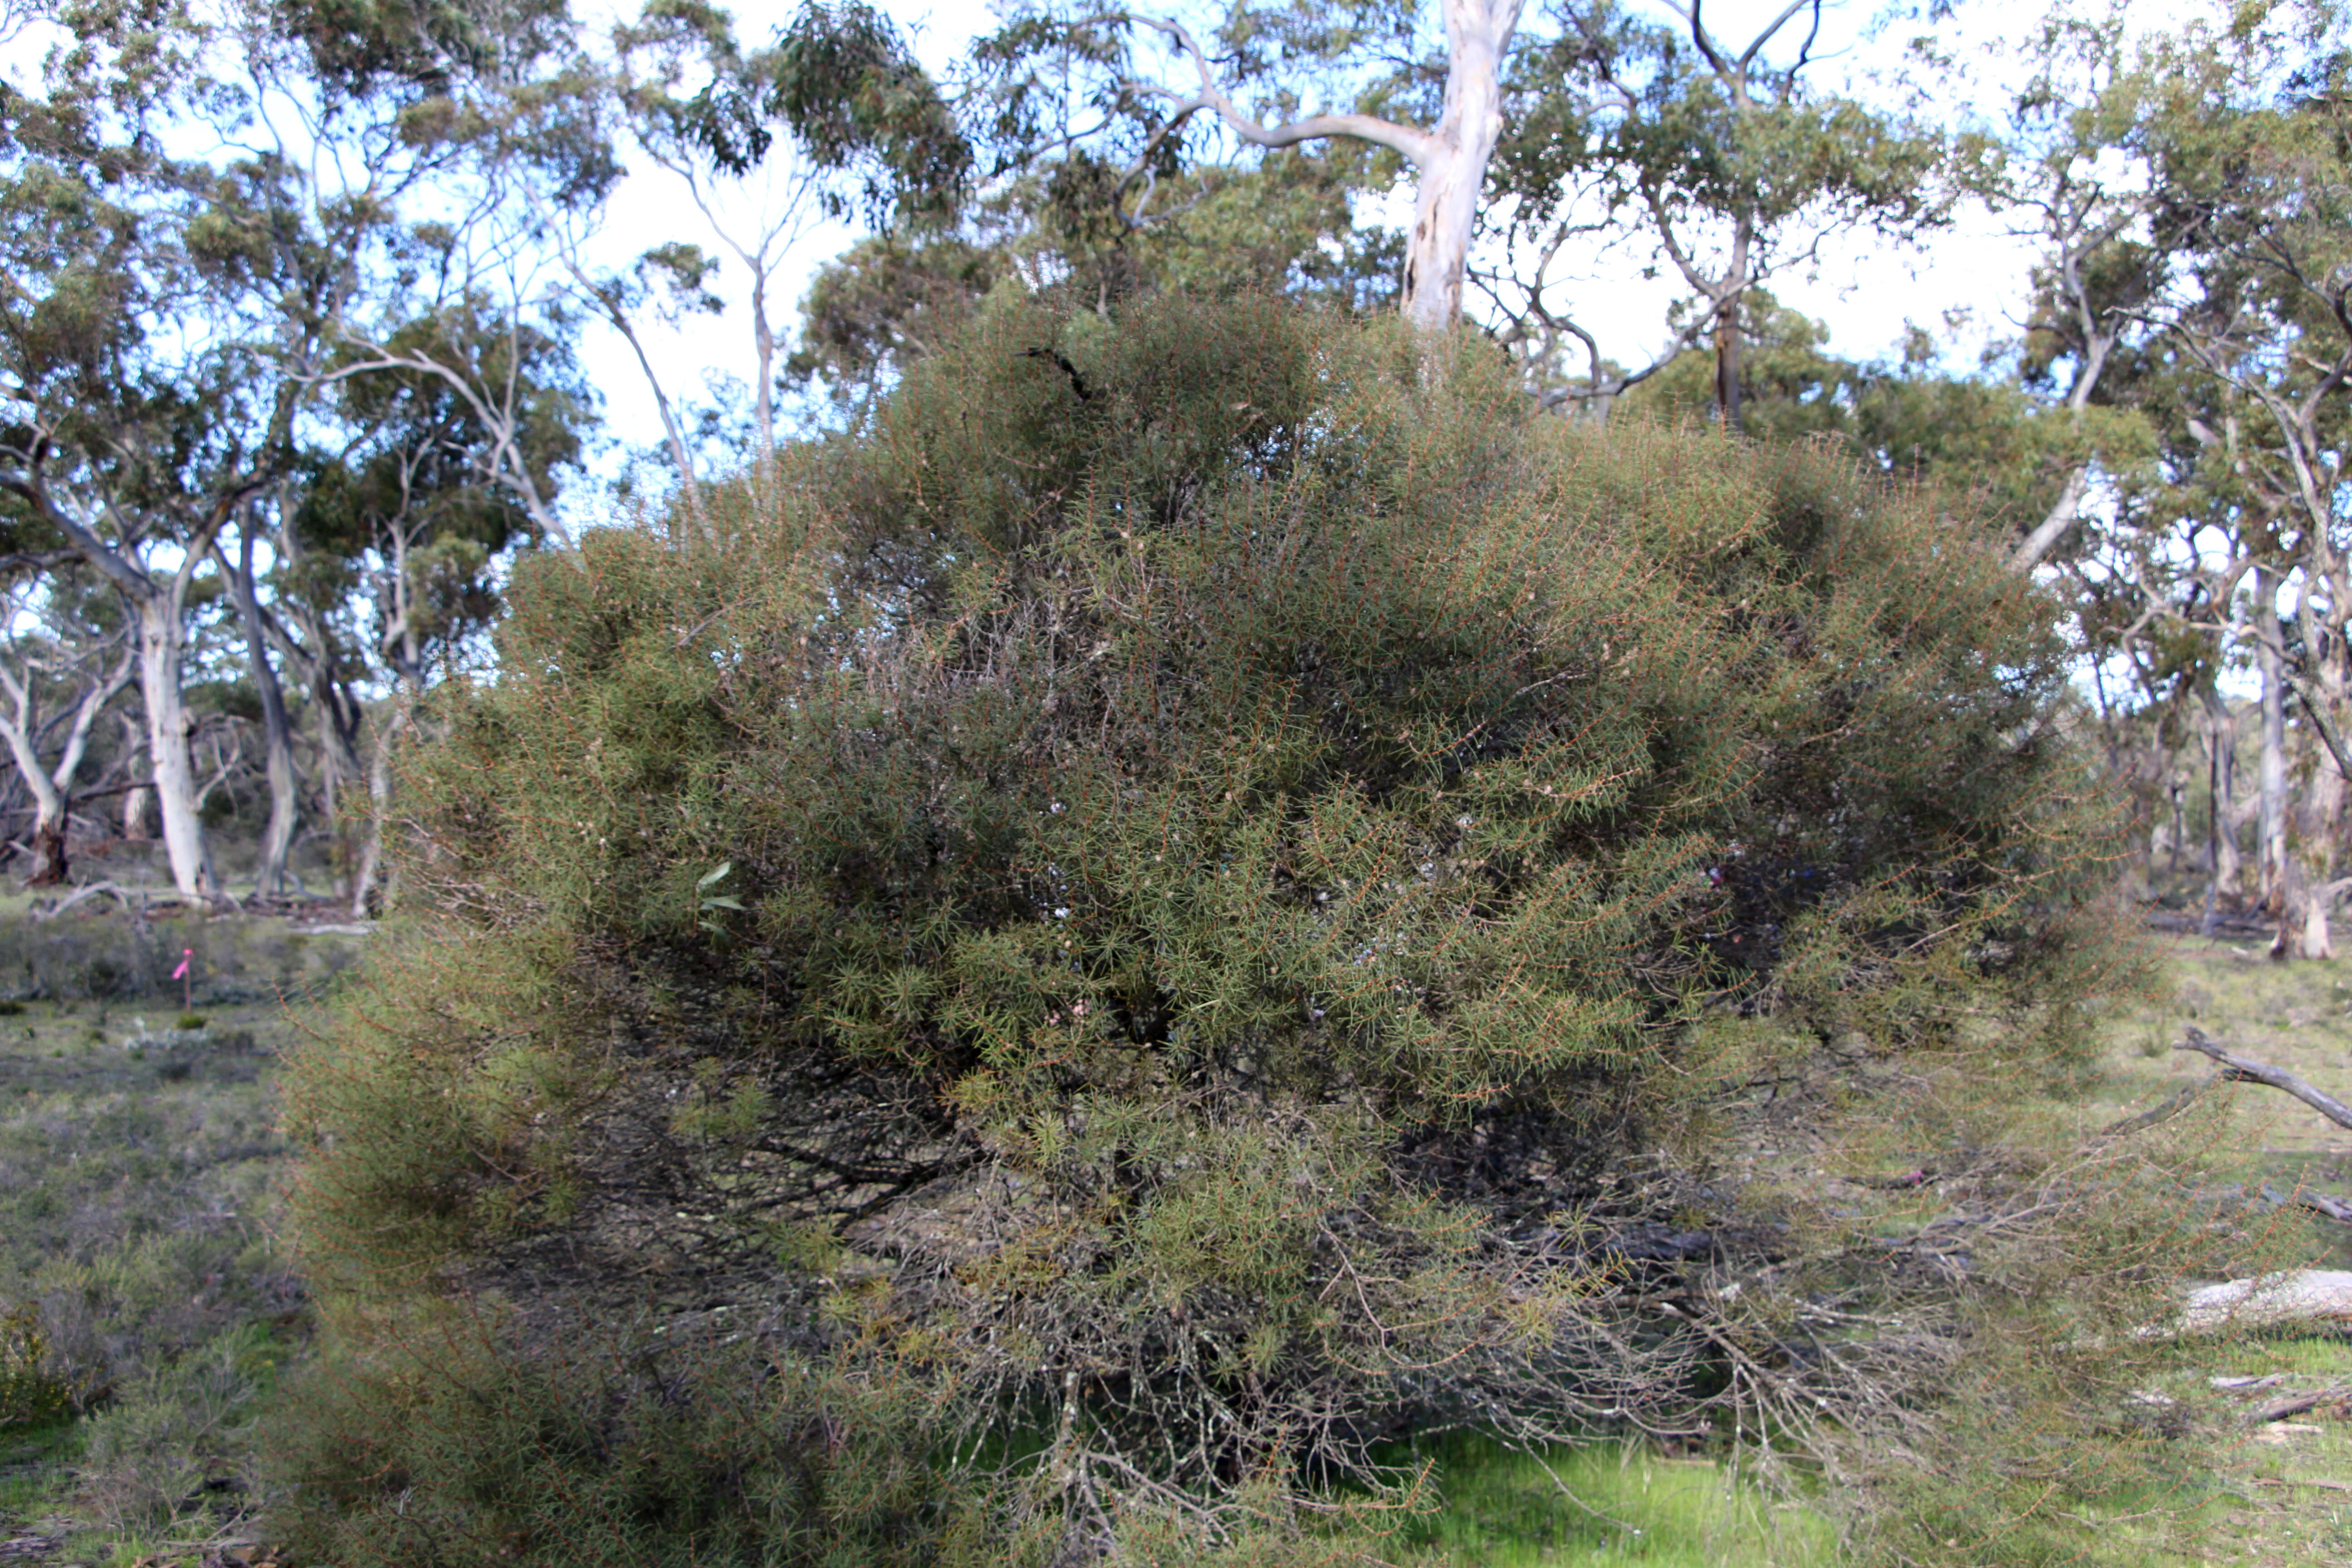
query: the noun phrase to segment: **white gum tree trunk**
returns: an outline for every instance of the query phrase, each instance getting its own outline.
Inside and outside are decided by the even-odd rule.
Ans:
[[[1444,12],[1449,55],[1447,83],[1439,123],[1422,138],[1421,152],[1412,157],[1419,178],[1413,226],[1408,236],[1401,308],[1405,318],[1425,331],[1444,331],[1460,319],[1468,256],[1486,169],[1503,126],[1500,77],[1505,56],[1521,15],[1522,0],[1444,0]]]
[[[43,723],[39,715],[36,670],[28,668],[23,675],[0,665],[0,688],[9,699],[9,710],[0,711],[0,733],[35,804],[36,819],[32,832],[33,867],[27,881],[37,887],[63,882],[68,868],[67,844],[69,795],[86,752],[90,731],[101,710],[131,680],[131,660],[127,656],[95,676],[79,694],[56,764],[45,770],[40,755]]]
[[[196,571],[210,556],[212,540],[245,496],[229,496],[212,507],[183,536],[170,542],[181,552],[177,567],[167,572],[150,569],[143,542],[107,540],[86,519],[104,516],[103,504],[65,498],[37,480],[12,484],[92,567],[114,584],[133,613],[140,682],[155,795],[176,889],[184,899],[210,902],[221,894],[199,814],[199,795],[189,743],[194,725],[183,692],[186,629],[185,602]]]
[[[2260,691],[2258,789],[2259,826],[2257,868],[2259,901],[2269,911],[2279,914],[2287,858],[2287,787],[2285,758],[2284,653],[2280,626],[2276,611],[2277,576],[2269,567],[2257,566],[2253,626]]]
[[[182,605],[184,595],[176,584],[153,590],[138,605],[139,661],[142,695],[148,719],[147,734],[158,813],[176,889],[185,898],[210,901],[221,892],[198,810],[199,792],[189,745],[194,722],[184,703],[183,687],[185,626]]]
[[[1499,75],[1522,14],[1525,0],[1441,0],[1449,56],[1446,88],[1437,124],[1423,129],[1359,113],[1318,115],[1269,127],[1242,111],[1215,77],[1211,58],[1180,22],[1129,13],[1134,24],[1157,31],[1196,66],[1197,89],[1190,95],[1150,85],[1142,89],[1172,103],[1170,131],[1197,111],[1213,111],[1237,137],[1253,145],[1274,150],[1320,139],[1350,138],[1389,148],[1412,163],[1418,178],[1413,227],[1408,236],[1400,309],[1406,319],[1427,331],[1446,331],[1460,318],[1467,261],[1487,166],[1504,124]]]

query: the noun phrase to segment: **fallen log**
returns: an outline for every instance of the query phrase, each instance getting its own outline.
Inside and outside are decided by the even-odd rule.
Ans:
[[[113,897],[126,910],[134,907],[131,897],[112,880],[106,880],[83,886],[63,898],[54,905],[45,908],[36,906],[29,910],[32,919],[37,921],[54,920],[88,900],[103,895]]]
[[[2352,1323],[2352,1271],[2307,1269],[2272,1274],[2202,1287],[2189,1292],[2178,1315],[2168,1323],[2142,1325],[2132,1331],[2135,1339],[2160,1339],[2197,1333],[2305,1322]]]
[[[2352,1204],[2330,1194],[2298,1186],[2295,1192],[2281,1201],[2286,1205],[2300,1208],[2342,1223],[2352,1223]],[[2263,1184],[2264,1196],[2272,1195],[2268,1184]]]
[[[2144,915],[2144,923],[2147,928],[2168,933],[2211,937],[2224,935],[2245,938],[2266,938],[2274,935],[2274,925],[2258,919],[2218,913],[2209,919],[2159,912]]]

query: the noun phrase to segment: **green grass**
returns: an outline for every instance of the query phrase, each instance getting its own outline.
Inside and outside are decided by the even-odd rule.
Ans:
[[[1405,1563],[1456,1568],[1570,1568],[1573,1565],[1641,1563],[1654,1568],[1825,1568],[1843,1560],[1836,1530],[1824,1514],[1801,1500],[1782,1499],[1716,1458],[1669,1458],[1646,1447],[1610,1443],[1528,1455],[1472,1436],[1390,1456],[1392,1462],[1434,1461],[1444,1510],[1416,1520],[1401,1532]]]

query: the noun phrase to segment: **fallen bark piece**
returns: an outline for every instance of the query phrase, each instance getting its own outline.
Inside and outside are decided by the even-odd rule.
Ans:
[[[2172,1047],[2176,1050],[2191,1050],[2205,1055],[2222,1066],[2223,1077],[2236,1080],[2260,1082],[2289,1093],[2346,1129],[2352,1129],[2352,1109],[2297,1077],[2264,1063],[2239,1056],[2212,1041],[2193,1025],[2185,1028],[2185,1042]]]
[[[2339,1222],[2352,1222],[2352,1203],[2309,1188],[2299,1186],[2290,1194],[2279,1198],[2271,1184],[2263,1182],[2260,1190],[2266,1200],[2273,1201],[2274,1206],[2291,1206],[2303,1209]]]
[[[2263,1426],[2252,1435],[2257,1440],[2277,1443],[2290,1442],[2294,1437],[2320,1434],[2323,1429],[2317,1426],[2288,1422]]]

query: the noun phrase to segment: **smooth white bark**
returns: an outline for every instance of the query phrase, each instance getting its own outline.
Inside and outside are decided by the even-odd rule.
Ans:
[[[1441,0],[1449,55],[1446,88],[1438,123],[1425,130],[1360,113],[1318,115],[1268,127],[1242,110],[1214,77],[1210,58],[1180,22],[1130,15],[1135,24],[1157,30],[1196,65],[1197,85],[1190,97],[1160,88],[1146,89],[1173,103],[1171,128],[1198,111],[1213,111],[1244,142],[1272,150],[1334,137],[1360,140],[1394,151],[1413,165],[1418,179],[1413,226],[1408,236],[1400,308],[1406,320],[1427,331],[1445,331],[1460,318],[1468,257],[1487,166],[1502,129],[1501,68],[1522,14],[1524,0]]]
[[[183,588],[158,588],[136,605],[139,643],[139,671],[156,803],[175,886],[184,897],[210,901],[221,892],[199,813],[199,793],[189,746],[194,721],[186,707],[183,689],[185,631]]]
[[[2263,906],[2275,909],[2284,875],[2287,848],[2284,652],[2275,604],[2277,575],[2269,567],[2256,567],[2253,619],[2260,708],[2258,781],[2258,882]]]
[[[1417,164],[1420,178],[1413,226],[1408,236],[1401,309],[1406,319],[1427,331],[1448,329],[1461,316],[1465,277],[1486,169],[1504,124],[1499,80],[1504,58],[1522,11],[1521,0],[1444,0],[1444,12],[1449,55],[1447,84],[1441,116]]]
[[[2029,572],[2053,549],[2078,518],[2081,501],[2087,491],[2090,476],[2087,465],[2077,465],[2069,471],[2059,496],[2043,520],[2022,541],[2011,559],[2012,570]]]
[[[62,881],[68,868],[66,852],[67,816],[72,784],[85,756],[89,732],[100,710],[128,684],[133,666],[127,653],[86,686],[79,696],[56,763],[45,769],[39,754],[46,725],[40,718],[34,676],[30,669],[23,676],[0,665],[0,687],[9,698],[9,710],[0,710],[0,732],[35,804],[36,818],[31,836],[35,863],[28,880],[37,886]]]
[[[132,612],[152,778],[176,888],[184,898],[209,901],[220,894],[202,826],[189,745],[193,726],[182,689],[186,630],[185,600],[198,566],[209,557],[212,541],[243,495],[226,498],[176,543],[182,553],[179,567],[167,576],[150,570],[134,543],[110,544],[79,511],[79,501],[62,499],[37,469],[5,477],[5,489],[32,504],[81,557],[117,588]],[[91,503],[97,515],[105,515],[102,503]]]

